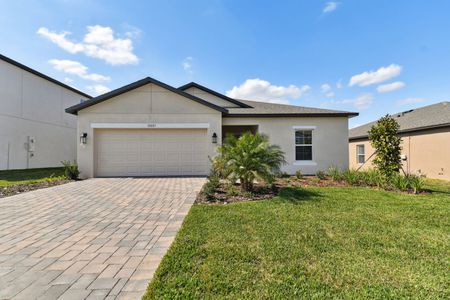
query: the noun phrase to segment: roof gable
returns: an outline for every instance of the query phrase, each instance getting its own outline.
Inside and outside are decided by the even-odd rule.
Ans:
[[[232,98],[228,97],[227,96],[217,92],[199,84],[194,82],[190,82],[190,83],[184,85],[178,88],[180,90],[184,91],[190,88],[194,87],[205,92],[222,99],[226,101],[234,104],[241,108],[252,108],[251,106],[247,104]]]
[[[93,97],[89,95],[74,88],[63,83],[44,74],[37,71],[18,62],[1,54],[0,55],[0,59],[21,69],[30,73],[62,87],[78,94],[84,97],[91,99]]]
[[[150,77],[145,78],[137,81],[122,87],[99,96],[92,99],[70,107],[65,110],[67,113],[76,114],[83,109],[105,101],[107,100],[125,93],[143,86],[147,84],[152,83],[163,88],[180,95],[188,99],[196,102],[226,114],[228,110],[199,98],[187,93],[183,92],[183,91],[171,86]]]

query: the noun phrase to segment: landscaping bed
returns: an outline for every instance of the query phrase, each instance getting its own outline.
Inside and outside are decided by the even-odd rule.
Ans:
[[[418,191],[406,188],[402,190],[392,185],[384,185],[377,186],[375,183],[370,185],[363,179],[360,180],[353,178],[342,179],[323,174],[317,176],[294,176],[284,175],[277,178],[273,184],[255,183],[254,187],[252,191],[243,191],[239,184],[232,184],[225,180],[219,180],[218,184],[207,194],[204,188],[196,199],[196,203],[209,204],[217,205],[218,204],[226,204],[236,202],[243,202],[261,200],[267,200],[277,196],[280,189],[290,187],[301,187],[305,188],[312,187],[349,187],[356,186],[360,187],[412,194],[418,193],[423,194],[429,193],[428,189],[422,189]],[[359,172],[360,175],[352,175],[357,171],[346,171],[352,176],[364,178],[367,174],[371,174],[374,170],[366,172]]]
[[[67,179],[64,168],[41,168],[39,169],[9,170],[0,171],[0,198],[14,195],[38,189],[64,184],[74,180]]]
[[[41,181],[29,183],[15,184],[10,185],[2,187],[0,187],[0,198],[14,195],[34,190],[50,187],[67,183],[72,181],[74,180],[70,180],[63,178],[59,179],[45,181]]]

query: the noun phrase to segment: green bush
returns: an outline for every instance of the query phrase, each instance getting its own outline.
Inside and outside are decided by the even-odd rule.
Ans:
[[[76,161],[70,162],[72,161],[63,161],[60,163],[62,163],[64,171],[64,174],[67,179],[76,180],[78,180],[80,172],[79,173],[78,167]]]
[[[228,185],[227,183],[225,190],[227,195],[234,196],[238,196],[240,193],[240,191],[234,184],[230,183]]]
[[[282,178],[289,178],[291,177],[288,173],[284,172],[278,172],[277,175],[277,177]]]
[[[384,175],[388,177],[396,173],[398,173],[401,167],[401,161],[400,157],[401,151],[401,139],[398,135],[398,131],[400,127],[397,121],[389,115],[387,115],[378,120],[376,124],[372,126],[368,133],[368,137],[371,143],[372,147],[376,150],[376,154],[373,163],[378,170]],[[398,178],[393,180],[399,180]]]
[[[375,169],[368,169],[370,170],[360,172],[360,174],[359,178],[361,183],[368,186],[375,186],[381,188],[385,187],[387,181],[385,176],[381,174],[382,173]]]
[[[326,179],[326,173],[324,171],[320,171],[320,170],[316,172],[316,177],[321,180],[322,180]]]
[[[220,185],[220,179],[218,175],[214,172],[212,171],[210,175],[208,176],[208,180],[204,186],[203,189],[203,193],[207,200],[209,201],[213,201],[215,198],[215,194],[217,190]]]
[[[343,175],[341,171],[337,167],[333,166],[332,166],[328,169],[327,173],[328,177],[329,175],[333,181],[338,181],[343,180]]]
[[[295,174],[296,178],[298,179],[302,179],[303,175],[301,171],[302,170],[297,170]]]
[[[388,179],[389,183],[392,187],[401,191],[408,191],[410,188],[410,181],[408,177],[407,176],[403,176],[397,173],[393,173]]]
[[[358,172],[356,170],[352,169],[347,169],[349,170],[345,170],[342,174],[343,178],[348,184],[353,185],[359,185],[360,183],[360,176]]]
[[[241,137],[237,138],[232,135],[228,135],[222,145],[218,147],[218,151],[219,155],[214,159],[214,165],[223,167],[222,175],[233,183],[239,180],[244,191],[252,191],[254,181],[258,179],[270,184],[273,183],[276,174],[280,172],[281,165],[285,163],[284,153],[279,146],[270,144],[267,135],[259,134],[244,133]]]
[[[410,187],[413,191],[416,194],[422,191],[425,183],[422,177],[415,175],[408,175],[408,178]]]
[[[335,180],[340,177],[350,185],[357,186],[361,185],[381,188],[389,190],[412,191],[417,194],[423,190],[424,182],[423,178],[415,175],[408,175],[404,176],[398,173],[394,173],[389,176],[386,176],[376,169],[371,169],[364,171],[357,171],[352,169],[346,170],[341,173],[334,169],[330,168],[328,175]]]

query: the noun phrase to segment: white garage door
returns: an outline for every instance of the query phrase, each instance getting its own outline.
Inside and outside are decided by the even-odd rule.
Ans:
[[[117,176],[167,176],[190,175],[206,175],[208,171],[207,136],[207,129],[95,129],[96,151],[96,176],[100,177]]]

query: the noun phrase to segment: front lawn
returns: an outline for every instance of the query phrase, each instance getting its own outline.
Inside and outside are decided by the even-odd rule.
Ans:
[[[63,168],[41,168],[39,169],[35,169],[13,170],[4,170],[0,171],[0,187],[16,184],[31,183],[61,179],[62,176],[64,176],[64,172]]]
[[[449,262],[450,254],[450,189],[443,183],[437,193],[414,195],[374,190],[369,188],[333,187],[283,188],[278,196],[271,200],[215,205],[194,204],[170,250],[163,260],[143,299],[163,298],[168,299],[183,298],[245,298],[249,299],[318,298],[450,298]],[[427,188],[433,188],[433,183],[429,182]]]

